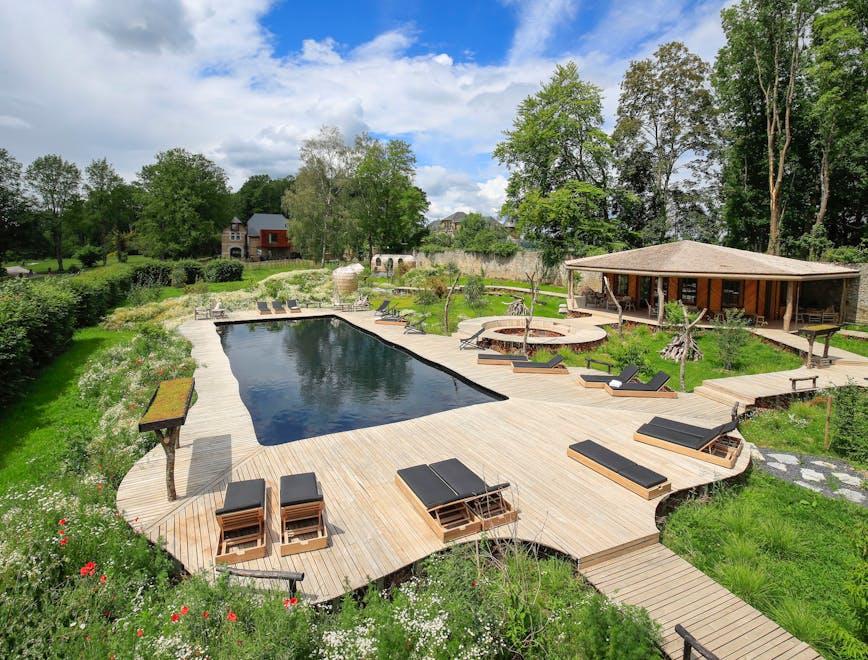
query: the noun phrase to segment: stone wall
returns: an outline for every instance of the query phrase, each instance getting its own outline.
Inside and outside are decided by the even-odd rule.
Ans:
[[[868,323],[868,263],[847,265],[860,270],[860,277],[857,279],[852,279],[848,281],[847,311],[846,318],[847,321],[859,323]]]
[[[428,268],[437,265],[455,264],[462,272],[470,274],[478,274],[482,269],[486,277],[525,281],[527,273],[532,273],[536,267],[542,271],[542,264],[539,251],[523,250],[510,257],[487,256],[469,253],[459,250],[451,250],[428,255],[419,251],[415,255],[417,267]],[[548,283],[565,286],[566,280],[566,269],[561,265],[547,279]],[[593,274],[584,274],[593,280]],[[577,284],[580,278],[576,275]],[[598,281],[596,289],[600,287]]]

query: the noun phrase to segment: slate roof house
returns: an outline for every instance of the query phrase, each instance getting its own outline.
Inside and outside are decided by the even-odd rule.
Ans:
[[[223,257],[245,259],[253,261],[259,261],[290,258],[294,253],[288,235],[287,218],[281,214],[255,213],[250,217],[245,225],[235,217],[228,227],[223,230],[221,238],[221,252]]]

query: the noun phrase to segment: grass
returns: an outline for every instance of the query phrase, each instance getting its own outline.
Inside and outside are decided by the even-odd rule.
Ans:
[[[93,327],[77,331],[68,350],[43,371],[23,390],[21,400],[0,413],[0,426],[3,430],[4,441],[0,446],[0,493],[12,484],[39,483],[54,474],[68,438],[92,428],[102,413],[85,404],[79,396],[78,381],[84,370],[86,361],[97,351],[129,339],[132,333],[110,331]]]
[[[854,337],[849,337],[836,334],[831,337],[830,342],[830,346],[851,352],[864,357],[868,357],[868,341]]]
[[[861,545],[868,530],[868,511],[853,504],[824,497],[755,470],[747,478],[745,484],[719,488],[708,501],[693,500],[679,507],[669,518],[663,531],[662,540],[666,545],[798,637],[809,643],[830,658],[858,657],[844,652],[849,647],[868,649],[856,639],[859,635],[860,615],[845,586],[859,580],[857,573],[863,560]]]
[[[47,273],[50,269],[53,273],[57,271],[57,263],[55,259],[51,258],[47,259],[35,260],[7,261],[2,266],[12,266],[23,265],[35,273],[43,274]],[[82,269],[82,263],[77,259],[73,257],[63,259],[65,269],[68,270],[72,265]],[[128,255],[128,263],[136,263],[145,260],[145,257],[138,255]],[[112,265],[118,263],[116,255],[113,254],[108,256],[107,265]],[[91,268],[86,269],[88,272],[98,270],[104,267],[101,262]]]
[[[843,326],[844,329],[849,330],[864,332],[868,332],[868,324],[862,324],[850,323]]]
[[[300,260],[298,264],[274,266],[250,267],[246,265],[243,273],[242,280],[229,282],[206,282],[208,293],[218,293],[242,290],[254,286],[266,278],[279,273],[316,267],[310,262]],[[180,296],[185,293],[184,288],[167,286],[161,288],[158,300],[164,300]]]

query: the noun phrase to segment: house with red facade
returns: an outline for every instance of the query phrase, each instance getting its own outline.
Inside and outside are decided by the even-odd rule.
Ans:
[[[222,255],[227,258],[236,258],[259,261],[290,258],[295,254],[288,236],[287,218],[281,214],[257,213],[251,216],[245,226],[236,217],[222,233],[221,241],[222,247]]]

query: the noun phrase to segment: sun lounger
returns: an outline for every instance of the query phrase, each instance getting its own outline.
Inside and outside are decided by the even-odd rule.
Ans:
[[[216,563],[233,563],[261,558],[266,555],[266,488],[264,479],[230,482],[227,487],[223,507],[214,512],[220,530],[215,558]]]
[[[568,456],[633,492],[649,500],[665,494],[671,490],[671,485],[666,477],[632,461],[621,455],[591,440],[586,440],[569,446],[567,452]]]
[[[325,508],[322,494],[318,491],[315,473],[311,472],[280,477],[281,556],[317,550],[327,547],[329,540],[328,530],[325,521]]]
[[[397,313],[389,313],[381,316],[375,320],[375,324],[405,326],[408,322],[407,318]]]
[[[628,397],[672,398],[677,398],[676,392],[665,389],[665,385],[668,381],[670,377],[665,372],[659,371],[648,383],[634,382],[623,383],[617,387],[613,386],[611,381],[604,384],[604,388],[611,396]]]
[[[587,388],[597,388],[602,389],[606,384],[612,380],[617,380],[623,383],[631,382],[637,375],[639,371],[639,367],[635,365],[628,365],[617,375],[611,375],[609,374],[603,375],[581,374],[578,379],[579,384]]]
[[[741,439],[730,434],[737,428],[738,419],[710,428],[696,426],[660,417],[654,417],[651,421],[639,427],[634,434],[634,440],[662,448],[730,469],[734,466],[743,448],[743,443]]]
[[[519,354],[503,354],[494,353],[490,354],[477,354],[477,363],[487,365],[511,365],[517,362],[526,362],[529,360],[526,356]]]
[[[275,314],[286,314],[286,309],[283,302],[279,300],[272,300],[272,307]]]
[[[260,315],[268,314],[272,313],[270,309],[267,302],[263,301],[257,301],[257,307]]]
[[[290,313],[301,313],[301,308],[298,303],[297,299],[289,299],[286,303],[287,308],[288,308]]]
[[[404,334],[426,334],[424,327],[424,319],[420,319],[413,322],[407,322],[404,328]]]
[[[383,316],[389,313],[391,301],[387,299],[382,301],[378,308],[374,311],[376,316]]]
[[[480,519],[483,531],[516,521],[517,513],[503,495],[509,487],[509,483],[502,483],[492,486],[488,484],[459,460],[453,458],[431,464],[430,468],[451,488],[460,496],[471,498],[465,501],[472,512]]]
[[[470,348],[482,349],[482,346],[478,340],[485,330],[485,328],[481,328],[468,338],[459,340],[459,350]]]
[[[556,355],[547,362],[521,361],[515,361],[512,363],[513,373],[557,374],[566,375],[568,372],[566,368],[562,363],[564,358],[560,355]]]

